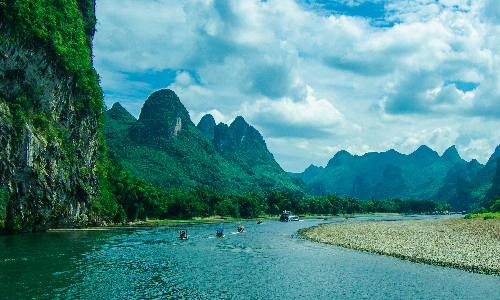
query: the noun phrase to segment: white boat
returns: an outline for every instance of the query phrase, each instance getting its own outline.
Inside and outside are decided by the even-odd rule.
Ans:
[[[286,222],[291,221],[299,221],[299,216],[294,214],[293,212],[285,210],[281,215],[280,217],[280,221]]]

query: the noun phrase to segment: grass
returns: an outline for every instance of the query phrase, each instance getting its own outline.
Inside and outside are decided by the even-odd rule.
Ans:
[[[465,216],[465,219],[471,219],[482,218],[486,220],[487,219],[500,219],[500,212],[495,212],[497,213],[491,213],[473,214],[469,214]]]

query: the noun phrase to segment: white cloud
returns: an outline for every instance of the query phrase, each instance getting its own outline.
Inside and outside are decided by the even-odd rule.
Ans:
[[[459,145],[458,150],[466,156],[470,160],[475,159],[484,163],[491,156],[492,152],[490,149],[491,145],[487,139],[480,139],[478,140],[471,140],[468,145],[460,146]]]
[[[176,75],[174,83],[173,83],[167,87],[175,92],[181,101],[185,106],[191,110],[204,110],[208,109],[213,108],[213,103],[212,98],[216,97],[211,89],[205,87],[196,83],[195,81],[188,72],[178,72]],[[207,102],[199,101],[203,99],[208,100]]]
[[[177,72],[177,75],[175,80],[175,84],[178,84],[179,86],[186,87],[193,84],[194,81],[190,74],[188,72],[184,71],[185,72]]]
[[[249,105],[244,105],[241,113],[249,121],[261,127],[266,131],[273,136],[289,136],[296,137],[304,134],[308,134],[315,137],[319,135],[329,135],[337,129],[344,126],[345,120],[343,115],[326,99],[317,100],[313,95],[314,90],[308,86],[308,91],[306,99],[296,102],[289,98],[283,98],[278,101],[272,101],[266,98]]]
[[[369,18],[333,15],[311,9],[292,0],[245,1],[227,0],[185,1],[163,0],[97,0],[98,26],[94,44],[95,66],[101,76],[107,106],[118,100],[137,114],[143,101],[154,89],[168,87],[175,91],[195,120],[210,111],[218,122],[228,122],[238,115],[243,115],[248,122],[260,130],[276,158],[287,169],[298,163],[307,167],[311,162],[322,166],[340,149],[359,155],[367,151],[386,151],[392,147],[403,153],[411,153],[423,143],[440,153],[455,143],[463,158],[480,157],[484,163],[487,152],[492,152],[499,141],[499,132],[490,128],[500,128],[500,7],[497,0],[460,0],[378,1],[385,4],[385,27],[375,27]],[[463,129],[462,124],[469,124],[482,133],[476,137]],[[139,74],[157,74],[168,77],[151,82],[151,77]],[[474,85],[475,89],[465,91],[458,86],[462,83]],[[352,6],[364,1],[353,1]]]
[[[195,125],[198,124],[202,117],[208,114],[212,115],[214,119],[216,124],[222,123],[229,124],[231,123],[233,119],[229,119],[216,109],[214,109],[209,111],[196,113],[197,112],[190,112],[190,115],[192,120]]]
[[[178,55],[184,51],[188,52],[190,46],[189,25],[186,21],[186,16],[183,10],[182,4],[170,1],[123,0],[98,0],[96,10],[98,21],[97,27],[98,33],[96,37],[94,47],[94,53],[97,58],[106,62],[123,71],[134,72],[151,69],[156,70],[172,67],[180,67],[184,57]]]

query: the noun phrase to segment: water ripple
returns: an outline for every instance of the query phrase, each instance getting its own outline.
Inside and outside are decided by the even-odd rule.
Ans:
[[[249,222],[238,224],[199,224],[188,227],[189,240],[178,240],[178,227],[127,228],[110,231],[52,236],[48,232],[35,237],[39,240],[41,236],[46,242],[36,242],[25,250],[26,239],[11,243],[8,247],[5,239],[0,241],[0,288],[7,299],[31,298],[36,299],[279,299],[283,298],[304,299],[472,299],[480,298],[487,299],[492,295],[500,293],[500,278],[445,268],[418,264],[393,258],[310,242],[295,235],[298,229],[325,223],[321,220],[306,220],[302,222],[281,223],[269,221],[259,225]],[[246,230],[243,234],[228,234],[223,238],[215,238],[215,230],[221,227],[227,233],[236,232],[236,225],[244,225]]]

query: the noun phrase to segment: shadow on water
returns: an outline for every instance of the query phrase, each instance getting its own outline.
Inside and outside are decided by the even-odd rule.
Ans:
[[[311,242],[297,236],[297,230],[321,224],[326,221],[313,219],[295,222],[266,221],[258,226],[255,222],[186,225],[189,240],[179,240],[179,227],[122,228],[100,231],[72,231],[50,232],[0,237],[0,290],[7,299],[33,298],[38,299],[274,299],[282,298],[307,299],[491,299],[491,295],[500,295],[500,277],[477,274],[441,267],[419,264],[388,257]],[[225,238],[215,238],[215,230],[224,229]],[[237,225],[245,225],[245,232],[237,233]],[[412,217],[390,217],[385,219],[407,219]],[[343,219],[332,219],[326,222],[346,221]],[[371,218],[358,218],[347,221],[365,220]]]

